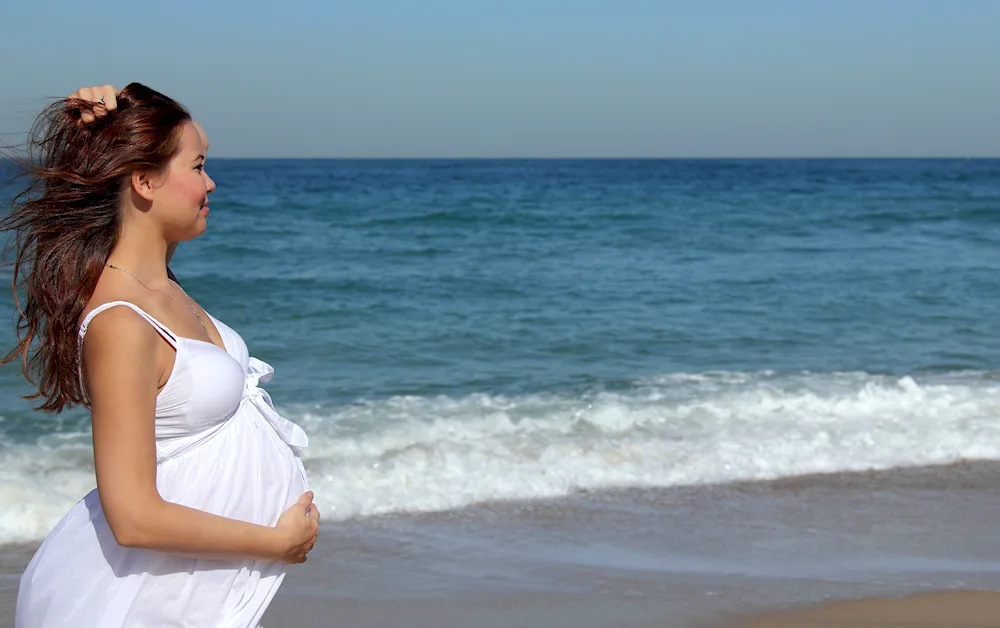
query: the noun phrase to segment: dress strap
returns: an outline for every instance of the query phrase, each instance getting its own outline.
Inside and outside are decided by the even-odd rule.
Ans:
[[[126,306],[133,310],[141,316],[154,327],[167,342],[176,350],[179,343],[178,336],[166,326],[134,304],[126,301],[111,301],[98,306],[88,313],[81,324],[79,332],[79,339],[81,343],[87,331],[88,326],[95,316],[106,310],[116,306]]]
[[[77,366],[77,375],[83,391],[84,401],[89,405],[89,400],[84,383],[82,353],[83,340],[91,321],[100,313],[116,306],[125,306],[133,310],[147,321],[176,351],[179,343],[178,336],[167,327],[133,303],[122,301],[111,301],[96,307],[87,314],[80,326],[78,337]]]

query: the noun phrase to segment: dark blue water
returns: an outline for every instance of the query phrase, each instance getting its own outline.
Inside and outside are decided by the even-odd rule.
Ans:
[[[279,388],[300,399],[323,401],[407,394],[535,391],[623,381],[659,373],[757,369],[909,373],[945,369],[989,369],[1000,362],[1000,280],[1000,161],[224,161],[211,164],[218,184],[208,236],[183,248],[174,267],[191,291],[295,376]]]
[[[448,403],[467,404],[473,399],[510,400],[513,416],[537,399],[564,400],[566,413],[583,412],[597,395],[621,395],[623,411],[634,419],[637,395],[649,382],[721,372],[749,378],[755,390],[809,390],[835,404],[861,395],[866,387],[902,378],[992,377],[1000,362],[1000,160],[278,161],[210,160],[209,171],[217,183],[207,235],[180,247],[172,266],[186,289],[210,311],[243,334],[252,351],[278,370],[269,388],[277,404],[335,440],[347,434],[381,434],[391,425],[428,425],[440,420]],[[56,430],[87,432],[86,416],[70,413],[59,425],[30,413],[16,365],[0,370],[3,442],[27,445]],[[683,389],[701,404],[736,390],[719,383],[717,389]],[[857,374],[856,386],[833,394],[825,387],[846,372]],[[658,394],[680,394],[678,386],[663,384]],[[537,415],[553,421],[558,403]],[[416,403],[397,417],[390,409]]]

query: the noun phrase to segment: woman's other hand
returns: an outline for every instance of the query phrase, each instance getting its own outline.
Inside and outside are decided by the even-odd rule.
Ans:
[[[85,87],[81,88],[69,96],[69,100],[80,100],[94,104],[90,109],[80,109],[80,123],[85,124],[93,123],[95,119],[103,117],[117,109],[117,97],[120,91],[111,85]]]

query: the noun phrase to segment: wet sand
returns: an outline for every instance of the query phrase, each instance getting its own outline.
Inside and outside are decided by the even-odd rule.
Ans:
[[[907,628],[994,628],[1000,625],[1000,592],[940,592],[898,599],[883,599],[851,601],[834,604],[822,608],[796,612],[775,613],[752,620],[746,624],[747,628],[869,628],[884,627]]]
[[[306,564],[292,569],[264,620],[266,628],[313,626],[499,627],[504,626],[588,627],[815,626],[1000,626],[997,596],[976,591],[1000,589],[1000,546],[995,529],[1000,517],[1000,463],[980,462],[939,467],[819,476],[738,485],[604,491],[551,500],[484,504],[452,512],[387,516],[324,524],[321,542]],[[0,626],[11,626],[16,573],[30,554],[7,547],[0,562]],[[885,598],[844,604],[838,601]]]

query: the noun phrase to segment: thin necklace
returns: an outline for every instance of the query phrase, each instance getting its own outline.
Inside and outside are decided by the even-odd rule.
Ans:
[[[152,288],[147,285],[133,273],[123,268],[107,263],[106,264],[107,267],[129,274],[147,290],[160,292],[164,294],[173,301],[193,314],[203,329],[207,337],[212,338],[208,331],[190,296],[178,285],[190,304],[190,306],[187,306],[177,300],[165,290]]]

